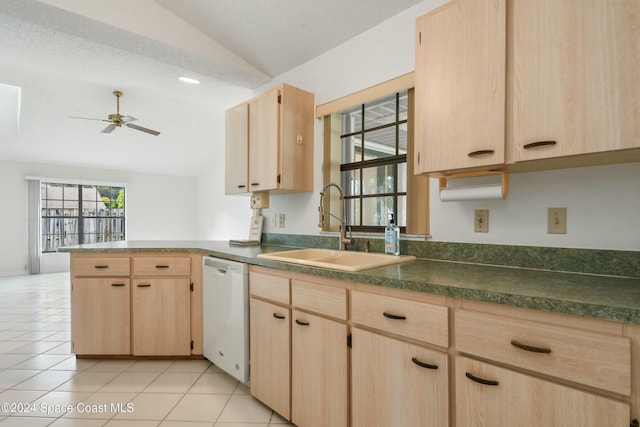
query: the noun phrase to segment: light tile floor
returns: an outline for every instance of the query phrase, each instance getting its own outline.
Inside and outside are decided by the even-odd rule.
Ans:
[[[77,359],[70,351],[70,289],[68,272],[51,274],[0,277],[0,427],[44,426],[67,427],[120,426],[144,427],[151,426],[174,427],[242,427],[293,426],[248,394],[248,388],[205,360],[141,360]]]

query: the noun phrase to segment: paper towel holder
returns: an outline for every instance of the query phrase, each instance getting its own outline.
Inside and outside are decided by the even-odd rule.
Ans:
[[[439,177],[439,191],[446,189],[447,181],[453,179],[478,177],[485,176],[500,175],[501,179],[502,194],[502,198],[505,199],[507,198],[509,189],[509,181],[507,172],[503,171],[475,171],[471,172],[465,172]]]

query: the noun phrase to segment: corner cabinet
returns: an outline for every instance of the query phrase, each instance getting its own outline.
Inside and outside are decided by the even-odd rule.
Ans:
[[[415,152],[414,169],[416,174],[467,168],[486,167],[503,164],[505,159],[505,110],[506,0],[459,0],[447,4],[416,20],[415,62]]]
[[[201,256],[185,254],[93,254],[71,253],[71,287],[72,351],[79,356],[186,356],[202,354],[202,279],[199,270]]]
[[[588,427],[628,426],[630,422],[630,409],[629,398],[632,394],[631,365],[631,343],[629,338],[622,335],[622,328],[614,323],[554,316],[520,318],[527,310],[512,310],[508,308],[502,311],[507,315],[463,309],[456,312],[455,321],[456,348],[459,353],[455,361],[456,400],[455,405],[457,426],[551,426],[578,425]]]
[[[313,191],[314,99],[313,94],[286,84],[282,84],[226,111],[225,128],[226,151],[225,158],[225,194],[236,194],[261,191],[280,192],[298,192]]]

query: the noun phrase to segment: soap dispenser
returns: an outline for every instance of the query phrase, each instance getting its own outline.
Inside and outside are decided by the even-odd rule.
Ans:
[[[400,229],[395,223],[394,218],[394,214],[391,212],[388,224],[385,228],[385,253],[395,255],[400,255]]]

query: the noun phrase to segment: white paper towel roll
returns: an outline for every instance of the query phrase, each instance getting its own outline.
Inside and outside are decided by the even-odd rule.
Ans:
[[[502,185],[498,184],[499,185],[488,185],[468,186],[445,188],[440,191],[440,197],[441,201],[457,201],[478,200],[499,199],[503,199],[502,190]]]

